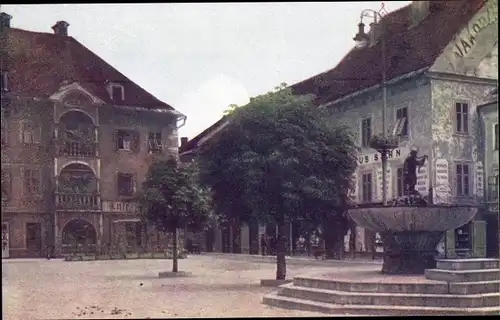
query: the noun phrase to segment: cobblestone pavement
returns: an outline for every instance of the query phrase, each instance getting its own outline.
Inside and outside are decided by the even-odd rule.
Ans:
[[[157,276],[159,271],[170,271],[172,260],[129,260],[70,262],[59,260],[27,259],[2,260],[3,318],[8,320],[100,318],[115,319],[138,318],[204,317],[303,316],[323,316],[319,313],[278,309],[261,304],[262,296],[277,289],[260,286],[260,279],[271,279],[275,277],[275,265],[269,262],[226,259],[215,256],[196,255],[179,261],[180,270],[192,272],[193,276],[185,278],[175,278],[159,279]],[[349,266],[317,266],[292,264],[288,266],[288,276],[292,277],[299,274],[324,273],[327,267],[331,273],[340,268],[364,268],[351,263]]]

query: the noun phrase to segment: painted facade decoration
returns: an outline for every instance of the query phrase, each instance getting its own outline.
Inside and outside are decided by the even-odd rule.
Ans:
[[[437,59],[431,71],[465,75],[483,78],[497,78],[497,74],[494,70],[498,70],[498,48],[497,44],[498,34],[498,0],[489,0],[474,16],[464,28],[446,48],[442,55]]]

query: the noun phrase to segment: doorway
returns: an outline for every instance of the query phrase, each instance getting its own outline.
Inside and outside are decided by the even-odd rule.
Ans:
[[[41,257],[42,253],[42,236],[41,223],[26,223],[26,241],[27,253],[29,257]]]
[[[2,223],[2,258],[9,258],[10,254],[9,234],[9,227],[8,223]]]

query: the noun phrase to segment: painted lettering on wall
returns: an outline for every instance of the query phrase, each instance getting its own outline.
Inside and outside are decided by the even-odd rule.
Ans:
[[[383,198],[383,184],[382,173],[382,169],[381,167],[376,170],[376,182],[377,180],[376,189],[376,193],[375,197],[382,202]],[[389,166],[386,170],[387,189],[386,191],[387,199],[391,199],[392,182],[391,169]]]
[[[359,164],[367,164],[377,162],[381,162],[381,157],[380,153],[376,152],[377,153],[366,154],[359,156],[358,160]],[[401,158],[402,153],[401,149],[395,149],[388,154],[388,158],[389,160],[393,159],[397,159]]]
[[[136,211],[136,203],[134,202],[111,201],[103,201],[102,204],[102,210],[105,212],[127,213],[135,213]]]
[[[477,163],[476,161],[476,196],[480,198],[484,198],[484,166],[482,162],[478,161]]]
[[[429,182],[428,167],[428,163],[426,162],[423,166],[417,169],[417,184],[414,188],[423,196],[428,196]]]
[[[458,38],[455,43],[454,54],[461,58],[465,57],[472,49],[476,43],[476,37],[486,28],[492,25],[493,23],[498,21],[498,0],[487,1],[486,10],[477,18],[469,22],[466,31],[465,35]]]
[[[450,203],[452,194],[451,193],[451,188],[449,180],[449,165],[447,159],[437,159],[435,164],[436,184],[434,187],[434,203]]]

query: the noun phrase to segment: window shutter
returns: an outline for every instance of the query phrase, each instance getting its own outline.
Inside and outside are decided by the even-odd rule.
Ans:
[[[136,194],[138,185],[137,184],[137,174],[135,173],[133,174],[132,175],[132,180],[133,190],[133,194]]]
[[[486,221],[473,221],[472,226],[472,240],[473,258],[486,258]]]
[[[118,130],[114,130],[112,134],[112,140],[114,144],[115,148],[115,150],[118,150]]]
[[[24,143],[24,135],[25,123],[24,121],[20,121],[19,124],[19,141],[22,143]]]
[[[33,129],[33,143],[39,143],[41,142],[42,132],[42,126],[40,125],[36,125]]]
[[[135,130],[132,134],[131,149],[135,152],[139,152],[140,150],[140,133],[136,131]]]
[[[446,233],[446,249],[445,247],[446,253],[446,258],[456,258],[455,243],[455,230],[448,230]]]

